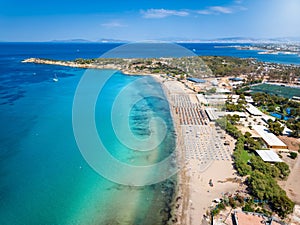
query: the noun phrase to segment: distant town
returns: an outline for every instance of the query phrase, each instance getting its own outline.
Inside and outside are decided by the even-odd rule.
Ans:
[[[241,46],[237,47],[238,49],[245,50],[258,50],[261,51],[257,54],[276,54],[274,55],[281,54],[292,54],[300,56],[300,44],[294,44],[296,43],[291,44],[281,43],[267,43],[262,44],[254,44],[251,46]]]

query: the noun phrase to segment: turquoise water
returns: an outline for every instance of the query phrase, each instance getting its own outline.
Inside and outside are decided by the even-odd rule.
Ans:
[[[65,224],[162,224],[168,217],[168,210],[174,188],[174,178],[158,184],[142,187],[131,187],[116,184],[102,177],[89,167],[83,158],[76,144],[72,128],[72,106],[75,89],[85,70],[43,65],[17,64],[21,67],[26,67],[17,71],[2,71],[1,97],[0,114],[1,119],[0,186],[0,225]],[[113,75],[103,92],[97,104],[96,119],[99,131],[112,153],[125,159],[137,157],[135,162],[144,164],[148,161],[144,158],[149,156],[141,154],[137,156],[120,145],[111,132],[103,132],[103,125],[100,120],[110,116],[109,109],[116,94],[125,86],[139,78],[135,76],[126,76],[118,73]],[[170,130],[169,135],[158,150],[160,156],[152,161],[160,160],[168,154],[175,142],[173,128],[168,106],[165,101],[155,105],[155,99],[147,102],[140,102],[132,112],[130,121],[134,125],[137,121],[143,130],[147,130],[149,117],[144,112],[152,109],[167,122]],[[159,84],[149,77],[145,85],[155,90],[160,89]],[[58,74],[59,82],[52,82],[53,73]],[[142,93],[143,89],[137,86],[135,90]],[[145,120],[138,120],[142,115]]]

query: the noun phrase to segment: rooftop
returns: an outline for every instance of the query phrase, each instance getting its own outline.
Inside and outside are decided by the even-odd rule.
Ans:
[[[229,78],[229,80],[234,81],[243,81],[244,79],[243,78],[235,77],[233,78]]]
[[[253,125],[254,130],[260,135],[267,144],[267,145],[271,147],[275,146],[278,147],[287,148],[286,144],[285,144],[277,137],[264,126],[259,125],[255,125],[254,127]]]
[[[262,216],[250,213],[237,212],[235,215],[236,218],[238,222],[237,224],[240,225],[260,225],[265,224],[266,218],[262,217]]]
[[[208,103],[208,102],[204,95],[202,94],[197,94],[196,96],[199,102],[204,104],[207,105]]]
[[[206,108],[205,110],[208,116],[211,121],[217,120],[220,116],[220,112],[216,111],[218,110],[214,108]]]
[[[245,98],[246,102],[251,103],[253,103],[254,102],[252,97],[250,96],[245,96]]]
[[[264,115],[259,109],[251,104],[248,103],[246,106],[246,110],[252,115],[256,116],[260,116]]]
[[[205,95],[203,96],[199,95],[199,96],[197,95],[198,100],[203,103],[206,104],[206,103],[212,105],[224,105],[226,100],[227,100],[227,95],[221,94],[214,94],[210,95]],[[203,98],[205,98],[206,102],[203,101]]]
[[[275,152],[272,150],[256,150],[256,153],[261,157],[263,161],[268,162],[283,162],[279,157],[276,152]]]
[[[217,114],[216,113],[215,109],[213,108],[206,108],[205,110],[210,120],[214,121],[215,120],[219,118]]]
[[[272,216],[273,217],[267,217],[266,215],[259,213],[251,212],[239,211],[235,210],[233,214],[233,224],[240,225],[259,225],[263,224],[268,225],[286,225],[285,223],[281,221],[277,218]]]
[[[196,78],[187,78],[187,80],[197,83],[204,83],[207,81],[202,79]]]
[[[218,93],[225,93],[223,94],[227,93],[231,93],[232,92],[227,89],[221,88],[217,88],[216,91]]]
[[[232,115],[230,116],[237,115],[241,117],[241,118],[245,118],[248,116],[243,112],[225,112],[225,115]]]

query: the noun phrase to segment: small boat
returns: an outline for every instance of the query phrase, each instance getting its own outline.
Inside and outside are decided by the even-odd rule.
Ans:
[[[53,78],[54,83],[55,82],[58,82],[58,76],[57,78],[56,73]]]

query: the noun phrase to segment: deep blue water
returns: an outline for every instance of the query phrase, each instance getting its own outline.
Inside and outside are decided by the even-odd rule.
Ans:
[[[72,105],[77,85],[86,70],[58,66],[21,63],[23,59],[34,57],[57,59],[96,58],[120,44],[86,44],[36,43],[0,43],[0,116],[1,120],[0,129],[0,225],[66,224],[162,224],[164,214],[160,211],[170,203],[167,194],[172,192],[172,186],[168,181],[154,185],[137,188],[119,185],[105,179],[92,170],[80,153],[75,140],[72,127]],[[169,154],[174,145],[174,132],[168,106],[165,101],[145,98],[132,109],[129,122],[133,133],[142,138],[150,134],[149,122],[151,117],[156,116],[162,117],[168,126],[168,134],[155,153],[156,157],[148,153],[141,153],[133,154],[116,139],[109,122],[110,110],[115,97],[122,89],[140,78],[136,76],[126,76],[120,73],[115,73],[110,79],[98,100],[96,107],[96,116],[97,128],[112,155],[127,163],[142,165],[161,160]],[[181,44],[191,50],[195,48],[195,53],[199,55],[220,55],[240,57],[257,57],[261,60],[289,63],[299,63],[299,59],[292,56],[259,55],[254,51],[241,51],[231,48],[215,48],[218,44]],[[145,90],[156,92],[162,92],[158,83],[149,77],[145,81],[143,86],[132,86],[131,91],[143,96]],[[59,82],[53,82],[53,76],[58,76]]]
[[[14,59],[30,57],[36,57],[56,59],[69,59],[69,60],[77,58],[94,58],[98,57],[109,50],[121,45],[117,43],[108,43],[104,44],[96,43],[25,43],[0,43],[0,49],[2,50],[0,53],[1,58],[6,59]],[[235,44],[213,43],[181,43],[180,45],[192,51],[193,49],[195,54],[202,56],[228,56],[246,58],[255,58],[260,61],[287,64],[300,64],[300,57],[296,55],[287,55],[281,54],[277,55],[265,54],[258,54],[259,50],[240,50],[227,46],[246,45],[250,44]]]
[[[243,58],[254,58],[258,60],[258,61],[275,63],[288,64],[292,64],[299,65],[300,63],[300,57],[297,55],[288,55],[280,54],[276,55],[266,54],[258,54],[259,50],[239,50],[233,47],[227,47],[230,46],[249,46],[249,44],[234,44],[214,43],[210,43],[200,44],[194,43],[190,44],[183,44],[181,45],[191,50],[196,49],[195,53],[198,55],[203,56],[229,56]]]

